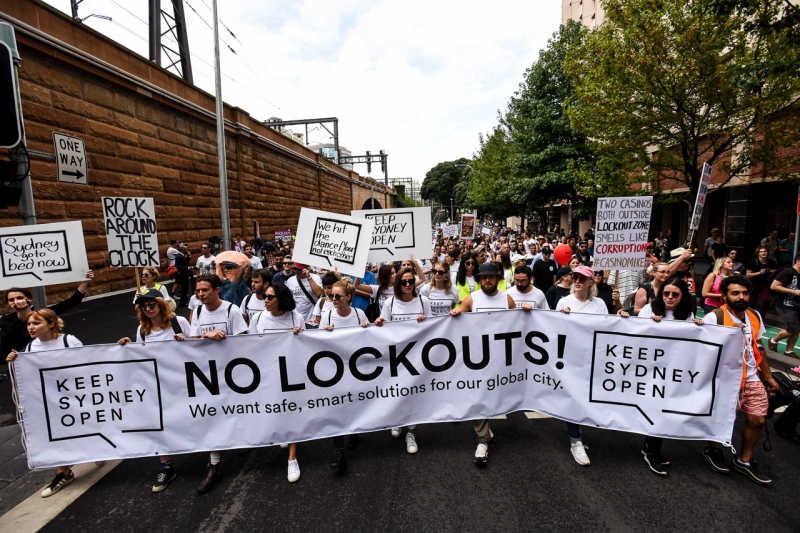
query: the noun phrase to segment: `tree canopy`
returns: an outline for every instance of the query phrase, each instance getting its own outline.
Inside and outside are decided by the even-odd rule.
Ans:
[[[468,200],[466,196],[467,187],[463,185],[459,186],[462,181],[466,183],[470,180],[469,173],[469,167],[472,162],[464,157],[455,161],[448,161],[440,163],[427,172],[419,193],[423,199],[440,203],[449,206],[452,198],[454,204],[464,207],[468,207]]]

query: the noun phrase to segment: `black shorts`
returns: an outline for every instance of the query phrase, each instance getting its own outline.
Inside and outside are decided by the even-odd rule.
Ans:
[[[788,333],[793,334],[800,333],[800,309],[785,308],[776,306],[776,310],[785,323],[785,328]]]

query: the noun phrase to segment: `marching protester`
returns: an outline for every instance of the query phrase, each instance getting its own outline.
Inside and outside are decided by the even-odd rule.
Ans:
[[[361,278],[356,278],[354,285],[357,291],[361,291],[368,292],[372,301],[376,303],[378,308],[378,316],[386,300],[394,295],[394,287],[396,279],[396,271],[393,265],[383,265],[378,269],[377,280],[378,285],[373,285],[363,284]]]
[[[321,282],[323,289],[323,294],[314,306],[314,318],[313,322],[317,325],[320,324],[322,314],[327,312],[334,308],[334,303],[330,297],[334,284],[341,280],[341,275],[336,271],[327,271],[321,278]]]
[[[420,287],[420,294],[428,298],[431,306],[431,312],[433,316],[439,316],[448,314],[460,301],[458,292],[452,285],[449,266],[446,262],[438,262],[433,265],[432,272],[432,278],[430,282]]]
[[[769,348],[774,351],[778,351],[778,342],[786,338],[786,349],[783,355],[798,357],[794,350],[800,331],[800,253],[794,256],[794,263],[792,267],[781,269],[776,275],[769,289],[779,294],[776,300],[776,310],[784,321],[785,329],[781,330],[774,338],[769,340]]]
[[[180,285],[180,299],[178,305],[183,307],[187,306],[189,297],[190,275],[191,272],[190,257],[188,249],[184,244],[179,247],[179,253],[175,258],[175,266],[177,269],[176,281],[175,283]]]
[[[763,245],[756,248],[756,257],[748,264],[747,269],[746,276],[753,285],[752,292],[751,290],[749,306],[757,310],[763,317],[769,308],[772,298],[768,282],[769,277],[772,272],[777,269],[777,265],[776,261],[768,257],[769,249]],[[759,297],[761,297],[761,304],[757,306]]]
[[[573,281],[571,275],[570,267],[566,266],[559,269],[557,273],[557,280],[556,284],[550,287],[546,293],[546,299],[551,310],[555,310],[558,302],[570,293]]]
[[[669,277],[670,269],[668,263],[658,262],[653,267],[653,280],[644,283],[638,288],[634,294],[633,314],[638,315],[640,311],[646,304],[651,302],[657,295],[662,285]]]
[[[215,269],[215,257],[211,253],[211,245],[208,243],[203,243],[200,248],[202,254],[196,259],[195,267],[198,275],[214,273]]]
[[[83,346],[82,342],[72,335],[62,334],[64,323],[52,308],[48,308],[40,310],[31,310],[28,302],[26,317],[26,334],[29,342],[21,349],[12,348],[6,358],[6,362],[12,362],[21,354],[28,352],[35,352],[66,349]],[[40,492],[41,497],[46,498],[54,494],[73,481],[75,477],[72,468],[68,465],[57,467],[57,474],[44,490]]]
[[[279,283],[286,284],[287,281],[295,275],[294,266],[294,262],[291,254],[284,254],[281,263],[276,259],[275,269],[282,267],[282,270],[276,271],[273,275],[273,283]]]
[[[698,325],[703,324],[702,320],[694,318],[694,311],[692,307],[692,302],[688,287],[684,280],[677,278],[671,278],[662,285],[658,294],[653,301],[643,306],[639,313],[639,318],[651,318],[656,324],[664,320],[693,321]],[[655,473],[661,475],[667,475],[666,467],[671,463],[662,454],[663,438],[646,435],[641,453],[649,467]]]
[[[514,271],[514,285],[506,292],[510,296],[516,304],[516,308],[522,308],[523,304],[528,304],[534,309],[549,309],[545,294],[532,284],[533,273],[530,267],[522,265],[517,267]]]
[[[247,257],[251,265],[252,271],[258,270],[262,268],[262,263],[261,259],[253,254],[253,250],[252,245],[248,244],[244,246],[244,253]]]
[[[211,339],[215,341],[223,341],[227,336],[245,333],[248,328],[242,317],[242,313],[238,306],[222,300],[219,295],[221,284],[220,278],[215,274],[207,274],[198,277],[196,284],[196,294],[202,305],[196,309],[191,326],[191,338],[198,338]],[[210,490],[223,474],[220,461],[220,451],[211,451],[207,475],[203,482],[198,487],[198,492],[202,494]]]
[[[135,336],[136,342],[141,343],[169,340],[183,341],[191,336],[191,327],[188,321],[182,317],[175,315],[168,303],[159,290],[151,288],[138,295],[135,302],[137,315],[139,323]],[[160,459],[162,470],[157,476],[156,482],[152,487],[152,492],[162,492],[170,482],[176,478],[177,474],[173,464],[172,455],[161,455]],[[117,342],[123,346],[133,341],[128,337],[124,337]]]
[[[768,384],[771,390],[778,390],[779,386],[772,375],[767,358],[761,352],[763,348],[760,343],[766,332],[761,315],[756,311],[747,307],[754,285],[748,278],[741,276],[730,276],[723,280],[720,289],[725,302],[721,307],[703,317],[704,324],[715,324],[741,328],[744,336],[744,345],[742,359],[742,376],[737,409],[745,413],[745,421],[742,431],[742,440],[739,455],[733,459],[733,468],[760,485],[771,486],[773,481],[761,472],[758,463],[751,457],[765,422],[765,418],[768,412],[768,396],[762,380]],[[730,469],[725,465],[723,453],[716,443],[710,442],[704,451],[704,456],[711,469],[720,473],[728,473]]]
[[[715,309],[721,307],[724,303],[720,289],[722,281],[733,273],[733,260],[729,257],[723,256],[716,260],[711,272],[707,275],[702,287],[703,305],[703,310],[705,314],[711,313]]]
[[[431,309],[430,302],[427,297],[417,294],[416,287],[416,282],[414,270],[407,268],[401,270],[396,277],[394,288],[394,295],[390,297],[384,302],[380,316],[375,322],[376,326],[381,327],[385,322],[413,320],[421,322],[431,315]],[[415,425],[407,426],[406,441],[407,452],[411,454],[417,453],[418,449],[414,433]],[[402,434],[402,427],[395,427],[391,431],[393,438],[399,438]]]
[[[165,301],[169,302],[173,309],[175,308],[176,304],[170,297],[169,292],[165,286],[157,282],[159,274],[158,269],[151,266],[143,267],[140,276],[143,283],[135,294],[133,300],[135,305],[136,300],[140,294],[146,293],[149,289],[155,289],[161,292]]]
[[[572,270],[571,275],[572,281],[571,294],[560,299],[556,305],[556,310],[566,313],[607,314],[607,308],[604,302],[597,297],[597,290],[594,280],[594,273],[591,268],[581,265]],[[582,442],[580,425],[571,422],[567,423],[571,446],[571,452],[577,463],[584,466],[590,466],[590,461]],[[625,317],[630,316],[627,312],[620,310],[616,314]]]
[[[498,285],[500,278],[500,272],[495,263],[489,261],[480,267],[478,274],[481,289],[466,296],[459,307],[454,309],[450,312],[451,316],[456,317],[465,312],[482,312],[515,309],[517,306],[513,299],[503,291],[498,290]],[[485,464],[488,460],[490,443],[494,442],[494,435],[490,429],[488,418],[473,421],[473,426],[478,442],[474,458],[475,464]],[[531,305],[524,302],[520,308],[528,312],[532,309]]]
[[[314,307],[323,292],[321,279],[319,275],[311,273],[309,266],[304,264],[294,263],[295,275],[287,280],[285,284],[291,290],[297,305],[297,311],[308,321],[313,321],[314,317]]]
[[[738,275],[745,275],[745,268],[743,263],[739,259],[739,251],[734,249],[730,249],[728,253],[728,257],[732,258],[733,264],[733,274]]]
[[[179,250],[180,242],[176,239],[170,239],[170,245],[167,249],[166,253],[168,262],[168,267],[166,271],[166,275],[175,282],[171,288],[171,297],[174,298],[176,293],[180,286],[176,279],[178,275],[178,270],[175,263],[177,258],[181,254]]]
[[[27,327],[28,318],[33,310],[33,294],[30,288],[12,288],[6,291],[6,301],[11,311],[0,317],[0,356],[4,358],[13,350],[20,351],[28,345],[32,339],[29,334]],[[84,298],[88,289],[89,281],[94,278],[93,270],[88,270],[86,274],[86,280],[80,283],[75,292],[66,300],[46,307],[58,315],[64,313],[78,305]]]
[[[280,272],[284,271],[284,252],[281,250],[277,250],[272,254],[273,260],[273,264],[269,266],[269,271],[273,277]]]
[[[622,309],[622,304],[619,298],[619,292],[604,281],[604,271],[600,270],[594,270],[594,280],[598,293],[597,297],[601,299],[606,305],[609,314],[613,314]]]
[[[476,257],[471,253],[465,253],[462,257],[458,270],[455,276],[454,283],[459,297],[459,301],[463,301],[467,296],[476,290],[477,282],[474,275],[477,269],[478,263]]]
[[[548,246],[543,246],[540,253],[542,258],[539,260],[534,259],[532,270],[534,279],[534,286],[542,292],[546,294],[549,289],[556,283],[557,277],[558,265],[552,258],[552,249]]]
[[[245,297],[242,301],[240,308],[246,323],[249,324],[253,316],[261,311],[265,310],[265,296],[267,288],[270,286],[273,277],[268,270],[263,268],[254,270],[252,276],[251,287],[252,293]]]
[[[321,316],[320,328],[331,331],[336,327],[350,327],[355,326],[368,327],[371,323],[360,309],[352,307],[352,304],[356,289],[347,279],[335,282],[327,299],[333,303],[333,307]],[[344,436],[335,436],[333,440],[335,454],[331,468],[337,471],[343,470],[346,466],[347,462],[344,449]],[[358,444],[358,436],[354,434],[348,436],[348,449],[354,449]]]

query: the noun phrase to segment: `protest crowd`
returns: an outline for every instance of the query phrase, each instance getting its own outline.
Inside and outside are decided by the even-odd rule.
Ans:
[[[656,324],[671,320],[742,328],[742,377],[737,408],[744,416],[740,448],[729,463],[718,443],[706,442],[702,454],[709,468],[724,475],[732,469],[764,487],[773,484],[753,454],[773,404],[769,398],[788,384],[776,381],[767,362],[766,350],[777,351],[779,341],[786,340],[785,355],[792,356],[800,330],[800,255],[793,250],[794,235],[778,240],[777,231],[767,237],[752,257],[740,257],[738,251],[728,249],[715,229],[700,251],[713,265],[704,280],[696,283],[691,245],[679,246],[669,233],[661,233],[646,249],[647,266],[643,269],[605,271],[594,268],[594,231],[579,236],[555,227],[540,234],[496,225],[470,236],[444,237],[441,229],[433,228],[431,257],[409,257],[381,264],[367,264],[362,276],[355,277],[293,260],[294,240],[244,240],[238,233],[224,252],[218,240],[199,245],[199,255],[193,258],[187,244],[173,240],[166,252],[168,263],[165,273],[154,267],[143,267],[133,301],[139,322],[118,344],[183,341],[202,337],[224,345],[227,336],[284,333],[302,334],[307,329],[374,328],[395,321],[423,321],[429,317],[449,315],[454,322],[463,313],[520,309],[533,314],[538,310],[648,318]],[[4,295],[10,311],[0,318],[2,357],[10,362],[24,358],[28,352],[69,349],[83,344],[68,332],[58,315],[80,303],[94,274],[90,271],[71,298],[43,309],[34,309],[30,288],[12,288]],[[665,477],[670,463],[662,438],[645,436],[639,453],[651,471]],[[495,436],[487,419],[472,421],[476,437],[475,464],[486,464]],[[775,434],[800,445],[796,429],[800,413],[796,400],[774,423]],[[359,445],[358,434],[332,437],[332,469],[338,472],[347,467],[346,451]],[[578,465],[591,465],[579,424],[567,422],[568,447]],[[224,473],[220,451],[208,451],[207,475],[197,491],[208,492]],[[151,489],[160,493],[177,475],[171,455],[158,457],[162,467]],[[391,428],[391,437],[404,440],[407,453],[419,453],[417,426]],[[50,497],[75,478],[69,465],[63,465],[40,495]],[[300,479],[300,445],[286,442],[288,482]],[[765,338],[765,316],[773,304],[786,326],[773,340]],[[184,306],[190,311],[188,320],[176,313]]]

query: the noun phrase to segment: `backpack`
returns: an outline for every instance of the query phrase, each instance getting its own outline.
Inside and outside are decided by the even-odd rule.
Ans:
[[[632,315],[635,307],[635,300],[639,290],[641,289],[645,289],[647,295],[648,303],[652,302],[656,297],[654,289],[651,282],[647,282],[640,285],[624,303],[622,309],[626,312]]]
[[[380,317],[381,310],[380,307],[375,299],[371,299],[365,311],[365,314],[370,323],[374,323],[376,319]]]
[[[197,313],[195,318],[197,318],[199,319],[202,309],[205,306],[201,305],[197,308]],[[232,308],[232,304],[229,304],[228,308],[227,309],[227,317],[230,317],[231,310]]]

